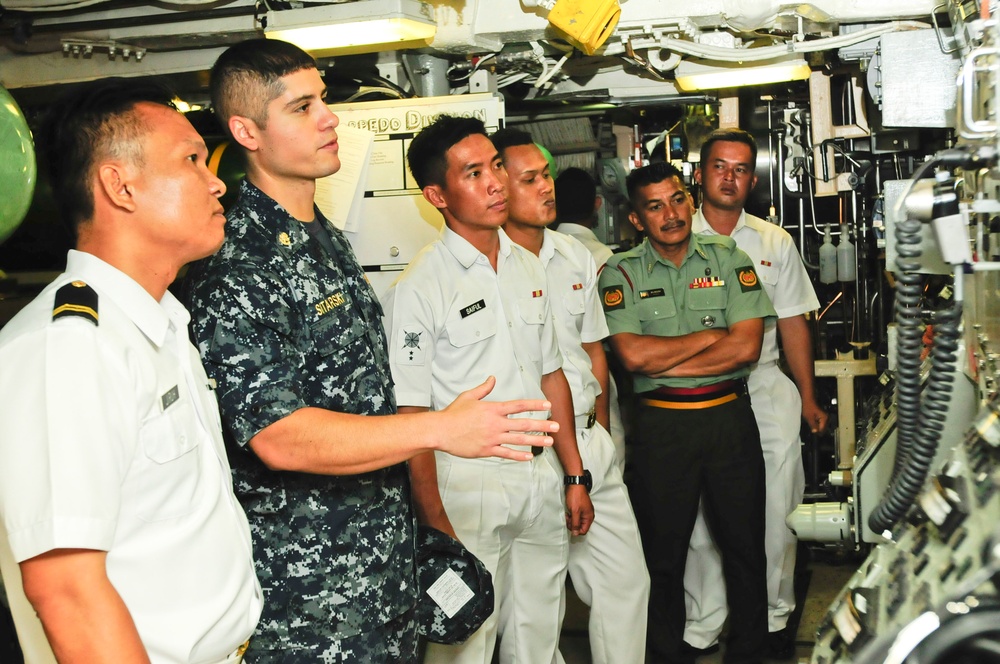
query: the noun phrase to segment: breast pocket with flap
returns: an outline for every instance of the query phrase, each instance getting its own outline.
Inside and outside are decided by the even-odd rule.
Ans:
[[[490,338],[496,335],[497,318],[491,309],[482,309],[470,315],[447,323],[446,330],[449,342],[455,347],[464,347]]]
[[[136,458],[129,481],[134,483],[135,493],[142,498],[135,505],[136,516],[145,521],[157,521],[182,517],[193,512],[199,505],[198,487],[201,479],[201,433],[198,417],[188,395],[182,394],[179,399],[143,422],[139,432],[140,455]]]

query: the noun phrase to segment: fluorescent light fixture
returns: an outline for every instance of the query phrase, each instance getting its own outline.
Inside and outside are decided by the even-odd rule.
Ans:
[[[679,89],[686,92],[765,84],[808,79],[811,72],[809,65],[802,59],[789,59],[785,58],[750,64],[723,62],[713,62],[712,65],[702,64],[703,61],[683,60],[679,63],[675,71],[675,83]]]
[[[431,6],[417,0],[357,0],[348,2],[298,9],[267,11],[266,18],[265,37],[289,41],[308,51],[357,51],[364,47],[383,47],[430,40],[434,37],[437,25]]]

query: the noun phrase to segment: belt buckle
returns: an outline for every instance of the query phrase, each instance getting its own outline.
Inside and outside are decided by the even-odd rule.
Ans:
[[[586,428],[589,429],[593,427],[596,421],[596,408],[592,408],[588,413]]]

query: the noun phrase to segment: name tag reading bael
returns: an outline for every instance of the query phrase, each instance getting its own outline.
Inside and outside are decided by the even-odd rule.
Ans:
[[[449,618],[453,616],[474,597],[474,593],[471,589],[454,570],[448,569],[425,591]]]

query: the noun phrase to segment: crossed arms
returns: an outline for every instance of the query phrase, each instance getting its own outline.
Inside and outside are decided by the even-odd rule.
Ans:
[[[712,376],[726,374],[756,362],[760,355],[764,325],[762,318],[750,318],[733,324],[727,329],[710,329],[673,337],[640,334],[623,332],[612,335],[609,340],[613,350],[629,372],[656,378]]]

